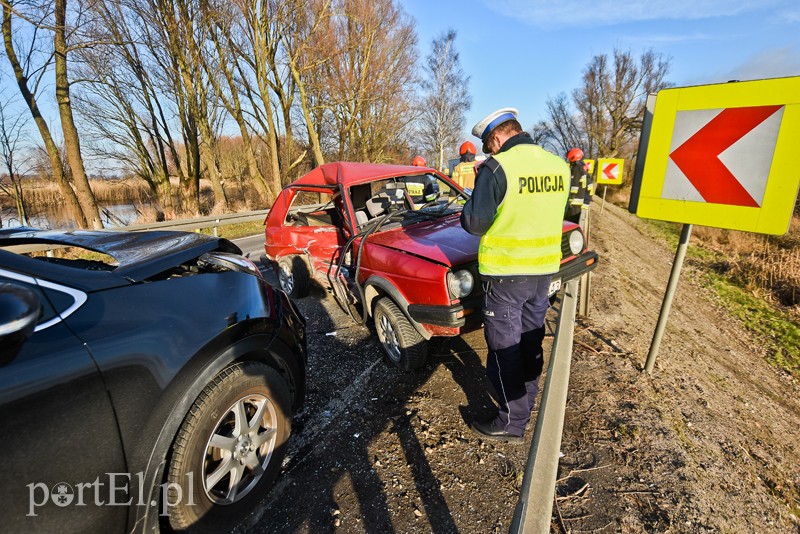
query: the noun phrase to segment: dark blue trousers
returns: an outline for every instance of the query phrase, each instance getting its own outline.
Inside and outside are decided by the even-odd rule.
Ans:
[[[487,375],[498,396],[499,406],[496,424],[512,435],[522,436],[533,409],[538,391],[538,382],[543,367],[542,344],[545,332],[544,319],[549,306],[548,293],[551,275],[525,276],[482,281],[485,295],[484,318],[484,331],[489,352],[487,358]]]

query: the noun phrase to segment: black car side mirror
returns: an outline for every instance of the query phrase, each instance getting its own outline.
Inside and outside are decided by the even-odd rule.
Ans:
[[[0,366],[6,365],[16,357],[23,344],[32,334],[40,316],[40,303],[37,294],[29,288],[20,285],[9,283],[2,283],[0,287]]]

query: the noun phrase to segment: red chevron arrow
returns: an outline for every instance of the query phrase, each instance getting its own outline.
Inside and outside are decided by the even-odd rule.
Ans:
[[[759,207],[757,203],[725,165],[719,159],[720,154],[780,109],[782,105],[725,109],[669,155],[706,202],[720,204],[754,207]]]
[[[609,180],[615,180],[618,178],[616,174],[615,170],[618,165],[619,164],[613,163],[612,164],[608,164],[603,170],[603,172]]]

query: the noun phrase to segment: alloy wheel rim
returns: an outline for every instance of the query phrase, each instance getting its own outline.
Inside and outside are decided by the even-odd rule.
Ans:
[[[277,440],[277,415],[273,403],[265,396],[256,394],[243,397],[232,404],[218,421],[206,444],[202,473],[204,494],[214,503],[224,505],[232,504],[244,498],[258,483],[271,459]]]
[[[291,273],[287,267],[281,266],[279,280],[281,287],[285,292],[290,293],[292,292],[294,285],[293,277]]]
[[[399,362],[401,358],[400,346],[396,331],[393,324],[386,315],[382,315],[380,320],[381,332],[381,341],[391,360],[397,362]]]

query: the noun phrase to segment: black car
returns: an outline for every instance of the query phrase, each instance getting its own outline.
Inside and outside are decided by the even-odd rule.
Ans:
[[[262,499],[280,471],[290,432],[292,415],[301,405],[305,393],[306,349],[304,320],[284,293],[267,285],[258,270],[230,241],[194,233],[174,232],[45,231],[20,229],[0,231],[0,500],[2,507],[0,530],[12,532],[107,532],[197,529],[218,532],[233,528]],[[82,253],[27,253],[45,247],[77,247]]]

